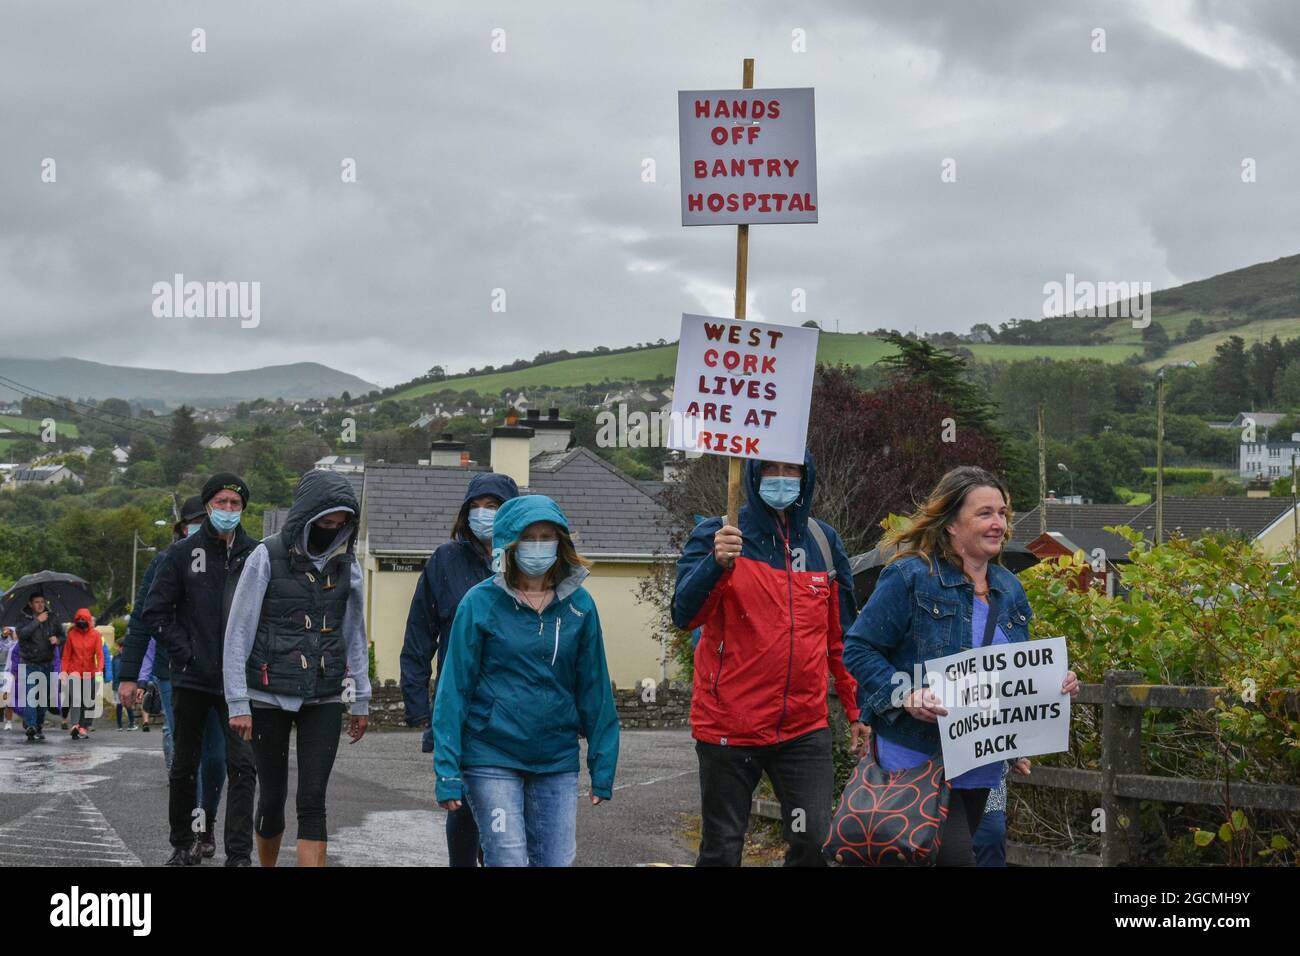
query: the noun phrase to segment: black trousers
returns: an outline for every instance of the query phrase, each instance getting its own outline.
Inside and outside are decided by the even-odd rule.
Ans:
[[[325,791],[339,745],[343,708],[339,703],[303,705],[297,712],[253,705],[253,734],[252,747],[260,783],[255,830],[263,838],[275,837],[284,832],[287,795],[290,729],[296,726],[297,750],[297,781],[296,804],[299,840],[327,841]]]
[[[983,815],[989,792],[988,788],[974,789],[952,789],[949,812],[942,831],[939,853],[936,862],[937,866],[975,867],[976,863],[973,847],[972,836],[978,828]]]
[[[169,778],[170,791],[169,800],[170,841],[173,846],[187,846],[196,839],[198,832],[194,814],[198,804],[196,789],[203,735],[210,709],[216,708],[225,734],[227,775],[227,803],[223,836],[226,859],[251,858],[253,809],[256,786],[256,771],[251,746],[230,729],[228,710],[224,696],[175,686],[172,691],[174,753]],[[201,830],[208,831],[207,820],[201,820]]]
[[[785,866],[824,866],[821,850],[830,829],[833,782],[833,767],[830,728],[824,728],[790,740],[764,747],[727,746],[696,742],[701,792],[702,836],[697,866],[740,866],[753,795],[763,773],[768,775],[782,810],[783,834],[788,844]]]

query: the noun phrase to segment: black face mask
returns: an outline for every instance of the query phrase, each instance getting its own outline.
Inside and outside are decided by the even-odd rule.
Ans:
[[[314,554],[320,554],[332,545],[336,538],[348,528],[346,524],[336,528],[323,528],[314,523],[308,530],[308,542],[309,550]]]
[[[80,630],[88,630],[89,624],[83,619],[78,619],[75,623],[76,628]]]

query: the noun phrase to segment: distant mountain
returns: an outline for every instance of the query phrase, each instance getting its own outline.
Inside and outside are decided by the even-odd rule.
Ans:
[[[375,384],[317,363],[304,362],[224,373],[194,373],[110,365],[72,358],[42,359],[0,357],[0,400],[19,401],[26,393],[10,382],[32,390],[72,398],[118,398],[133,401],[160,401],[172,407],[182,404],[206,407],[229,405],[258,398],[294,400],[334,397],[348,390],[352,396],[363,395],[377,388]]]

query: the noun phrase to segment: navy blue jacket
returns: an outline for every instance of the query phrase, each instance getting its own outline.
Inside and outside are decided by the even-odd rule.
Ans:
[[[908,556],[888,565],[881,573],[873,593],[844,638],[843,661],[858,683],[861,714],[883,738],[925,754],[940,751],[938,725],[914,719],[901,708],[901,702],[913,689],[924,686],[925,661],[971,649],[974,588],[961,571],[941,557],[934,557],[934,572],[921,556]],[[1002,565],[988,563],[986,580],[997,607],[997,624],[1010,642],[1027,641],[1033,614],[1023,588],[1016,576]]]
[[[429,722],[431,716],[429,687],[432,674],[432,660],[436,654],[439,672],[445,660],[451,625],[460,602],[469,590],[492,575],[489,555],[485,546],[471,535],[452,540],[439,546],[428,560],[417,584],[410,608],[400,659],[400,680],[407,724],[413,726]],[[476,474],[469,483],[459,515],[466,515],[472,499],[491,494],[503,502],[519,495],[516,483],[507,475],[488,472]]]
[[[143,609],[159,566],[164,557],[161,550],[149,564],[141,580],[135,599],[120,653],[120,664],[115,670],[118,682],[125,680],[129,682],[137,681],[148,646],[153,637],[143,621]],[[156,647],[153,674],[161,680],[166,680],[170,677],[168,656],[165,648],[159,642]]]

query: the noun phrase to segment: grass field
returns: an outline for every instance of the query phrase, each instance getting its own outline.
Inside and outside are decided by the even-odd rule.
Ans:
[[[393,398],[400,400],[410,399],[446,389],[461,391],[473,390],[483,395],[494,395],[507,388],[514,390],[539,386],[570,387],[604,382],[649,381],[661,375],[671,378],[675,372],[677,346],[673,345],[618,354],[571,359],[517,371],[492,373],[415,386],[395,394]],[[1040,357],[1057,359],[1094,358],[1109,362],[1119,362],[1140,351],[1139,345],[1051,346],[985,344],[971,346],[972,353],[981,361],[1012,360]],[[848,334],[822,333],[819,340],[818,360],[832,364],[869,365],[893,351],[883,340],[870,336]]]
[[[1228,340],[1230,336],[1236,335],[1245,340],[1247,348],[1258,340],[1266,341],[1275,335],[1282,341],[1300,336],[1300,317],[1256,321],[1236,328],[1214,333],[1193,341],[1173,346],[1160,359],[1144,364],[1149,368],[1157,368],[1164,364],[1191,361],[1203,364],[1213,358],[1218,345]]]
[[[13,431],[38,436],[43,429],[40,420],[0,415],[0,425]],[[76,426],[72,424],[57,423],[56,427],[58,432],[74,438],[78,436],[78,431]]]

